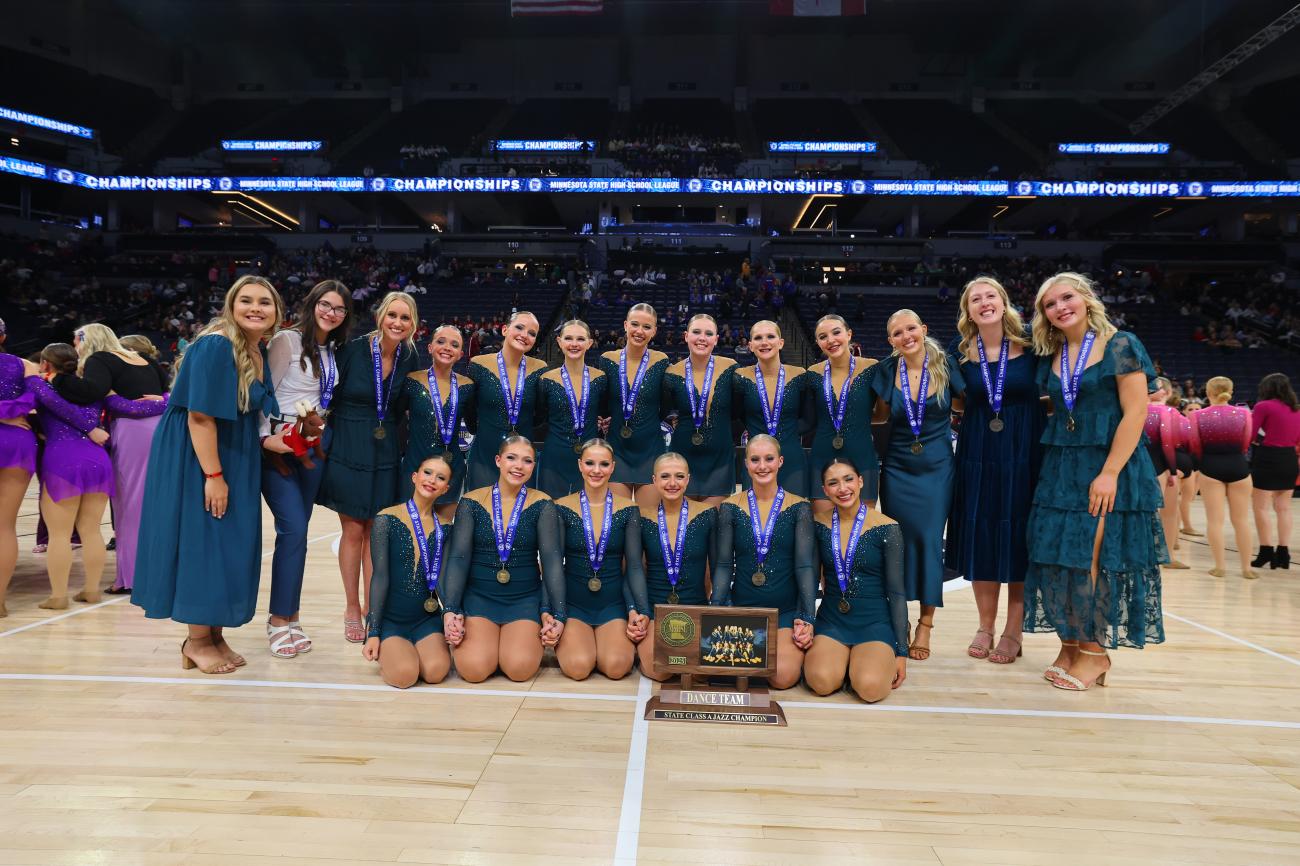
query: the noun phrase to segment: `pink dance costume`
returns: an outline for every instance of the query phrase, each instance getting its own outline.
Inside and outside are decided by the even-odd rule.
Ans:
[[[22,360],[14,355],[0,353],[0,419],[23,418],[35,410],[36,398],[26,385]],[[0,425],[0,469],[18,468],[30,473],[36,472],[37,443],[34,431],[8,423]]]
[[[108,445],[114,473],[115,491],[112,497],[114,528],[117,540],[115,559],[116,576],[112,589],[123,590],[132,588],[149,455],[153,434],[167,405],[167,400],[129,400],[117,395],[108,395],[105,405],[111,417],[109,426],[110,438]]]
[[[40,475],[42,484],[50,499],[55,502],[86,494],[112,495],[115,489],[110,458],[105,448],[90,441],[87,434],[98,426],[103,404],[98,402],[83,406],[68,402],[40,377],[31,376],[26,379],[27,385],[36,397],[38,424],[45,438],[45,446],[40,457]]]
[[[1176,470],[1176,453],[1180,440],[1181,425],[1179,413],[1169,405],[1158,403],[1149,403],[1144,427],[1145,443],[1157,475]]]
[[[1252,421],[1250,409],[1223,404],[1209,407],[1194,412],[1190,417],[1190,448],[1203,474],[1212,479],[1228,484],[1245,479],[1250,476],[1250,468],[1245,456],[1251,440]]]

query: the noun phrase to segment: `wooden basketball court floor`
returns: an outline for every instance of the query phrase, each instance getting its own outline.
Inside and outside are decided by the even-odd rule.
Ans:
[[[338,528],[331,512],[319,511],[313,521],[303,617],[316,649],[292,661],[269,656],[261,619],[228,635],[250,664],[234,675],[208,677],[179,668],[180,627],[146,619],[122,596],[55,615],[34,606],[47,594],[42,558],[31,554],[37,502],[29,497],[20,522],[20,559],[0,633],[0,864],[258,864],[288,858],[300,863],[575,864],[1051,864],[1300,864],[1300,570],[1263,572],[1259,581],[1209,577],[1205,539],[1183,540],[1190,571],[1165,571],[1166,645],[1116,653],[1112,686],[1078,694],[1053,690],[1040,677],[1055,652],[1051,635],[1027,636],[1024,659],[1006,668],[966,658],[977,618],[969,585],[954,584],[937,619],[932,659],[910,664],[906,685],[872,708],[843,695],[822,700],[800,686],[781,695],[790,727],[762,729],[638,720],[652,689],[648,680],[570,682],[550,658],[534,681],[517,685],[499,677],[474,687],[452,677],[443,686],[394,691],[341,635],[341,594],[331,549]],[[270,515],[265,520],[263,598],[269,584]]]

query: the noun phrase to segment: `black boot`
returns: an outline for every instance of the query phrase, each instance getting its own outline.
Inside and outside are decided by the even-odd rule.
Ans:
[[[1257,557],[1251,562],[1251,566],[1257,568],[1271,564],[1274,554],[1274,550],[1273,546],[1261,545]]]
[[[1273,554],[1271,562],[1271,568],[1276,569],[1289,569],[1290,561],[1289,550],[1287,546],[1278,546]]]

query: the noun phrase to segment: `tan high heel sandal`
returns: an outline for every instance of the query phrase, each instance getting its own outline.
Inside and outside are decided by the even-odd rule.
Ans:
[[[224,661],[217,665],[206,668],[198,664],[193,658],[188,656],[185,652],[185,648],[188,643],[188,638],[181,643],[180,647],[183,670],[190,670],[197,667],[203,674],[212,675],[232,673],[237,669],[235,665],[228,661]]]
[[[919,646],[914,642],[919,635],[919,628],[924,627],[930,630],[930,635],[932,638],[933,624],[933,619],[927,623],[924,619],[918,619],[916,630],[913,634],[908,651],[908,655],[910,659],[919,661],[928,659],[931,654],[931,650],[929,646]]]
[[[1058,665],[1054,664],[1046,668],[1042,677],[1049,682],[1054,682],[1057,677],[1066,674],[1066,669]],[[1079,643],[1075,642],[1066,642],[1062,641],[1062,647],[1067,647],[1077,649]]]
[[[1097,657],[1104,657],[1108,660],[1106,669],[1099,673],[1092,681],[1086,682],[1068,673],[1063,673],[1056,679],[1052,681],[1052,685],[1060,690],[1084,691],[1095,685],[1104,687],[1110,670],[1109,656],[1106,652],[1097,652],[1079,649],[1079,654]]]

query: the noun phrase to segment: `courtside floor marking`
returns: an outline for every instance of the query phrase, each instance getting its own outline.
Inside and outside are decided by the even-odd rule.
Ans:
[[[1285,655],[1257,644],[1235,636],[1187,618],[1165,611],[1164,616],[1192,626],[1230,641],[1234,642],[1294,665],[1300,666],[1300,660]]]
[[[648,723],[644,716],[647,703],[651,696],[652,688],[651,680],[641,676],[636,697],[636,705],[618,828],[614,862],[616,866],[635,866],[637,861],[648,733]]]

